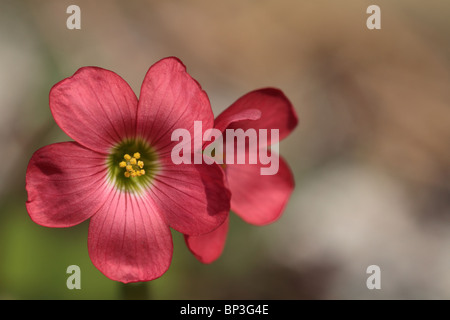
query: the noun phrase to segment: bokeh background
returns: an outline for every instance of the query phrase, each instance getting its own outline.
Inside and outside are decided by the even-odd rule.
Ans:
[[[94,65],[115,71],[126,80],[137,94],[148,67],[165,56],[178,56],[207,92],[216,116],[245,92],[268,86],[281,88],[291,100],[300,118],[300,126],[280,144],[280,153],[287,159],[295,176],[296,188],[281,219],[269,226],[257,227],[246,224],[236,216],[232,216],[227,244],[222,257],[211,265],[202,265],[189,253],[180,234],[174,231],[174,258],[169,271],[160,278],[147,284],[148,297],[157,299],[450,299],[450,61],[450,2],[446,0],[346,1],[250,0],[219,1],[61,0],[31,1],[0,0],[0,299],[123,299],[124,286],[106,278],[92,265],[87,252],[87,222],[72,228],[50,229],[33,224],[26,211],[25,170],[33,151],[47,144],[70,140],[53,121],[48,105],[48,93],[53,84],[71,75],[82,66]],[[68,290],[66,268],[73,263],[81,267],[81,290]],[[373,263],[381,267],[381,290],[368,290],[366,268]],[[66,9],[71,3],[81,7],[81,30],[68,30]],[[366,9],[371,3],[381,7],[381,30],[368,30]]]

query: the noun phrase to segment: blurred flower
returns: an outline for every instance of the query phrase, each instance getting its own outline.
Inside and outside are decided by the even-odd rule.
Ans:
[[[47,227],[68,227],[76,225],[90,218],[88,237],[88,251],[93,264],[110,279],[126,283],[152,280],[162,275],[170,265],[173,249],[170,227],[184,234],[197,235],[215,230],[226,219],[230,204],[230,194],[224,187],[225,179],[222,171],[218,165],[174,165],[170,157],[173,144],[170,133],[178,127],[193,131],[193,121],[202,121],[204,130],[213,127],[214,118],[207,95],[187,72],[185,67],[177,58],[166,58],[156,63],[148,70],[142,85],[139,101],[127,83],[114,72],[95,67],[85,67],[80,69],[71,77],[56,84],[50,91],[50,109],[57,124],[75,141],[52,144],[44,147],[34,153],[29,163],[26,175],[26,188],[28,193],[27,210],[33,221]]]
[[[223,167],[231,194],[231,210],[248,223],[259,226],[270,224],[280,217],[294,188],[294,179],[289,167],[282,157],[279,157],[279,168],[277,173],[273,175],[261,175],[262,164],[259,157],[255,157],[259,160],[255,164],[247,163],[238,165],[235,160],[233,164],[225,163]],[[215,128],[221,131],[224,138],[226,129],[241,129],[245,131],[249,129],[264,129],[268,130],[278,129],[280,141],[286,137],[298,125],[298,119],[291,103],[281,90],[270,88],[251,91],[239,99],[229,107],[215,119]],[[219,228],[210,233],[198,236],[184,235],[188,247],[198,260],[204,263],[210,263],[216,260],[222,253],[227,235],[229,218]],[[259,135],[257,152],[259,156],[259,149],[270,145],[272,139],[264,140]],[[246,149],[248,159],[251,151],[247,144]],[[267,141],[267,145],[261,144]]]

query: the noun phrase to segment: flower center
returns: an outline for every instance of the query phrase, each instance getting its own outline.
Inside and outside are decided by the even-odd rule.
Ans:
[[[122,142],[112,148],[107,161],[108,171],[108,178],[119,190],[127,192],[136,193],[142,192],[146,188],[150,186],[154,177],[158,170],[159,166],[156,152],[143,140],[139,139],[130,139]]]
[[[119,162],[119,167],[124,168],[125,168],[124,176],[127,178],[133,177],[139,177],[146,174],[144,168],[143,170],[144,164],[143,160],[139,160],[141,156],[139,152],[135,152],[137,153],[134,153],[132,158],[129,154],[124,154],[124,161]]]

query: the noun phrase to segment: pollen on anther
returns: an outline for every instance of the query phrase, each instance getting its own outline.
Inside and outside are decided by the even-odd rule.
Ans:
[[[145,170],[141,170],[144,166],[144,162],[141,160],[136,160],[141,158],[141,153],[137,152],[133,154],[133,157],[130,156],[130,154],[125,154],[123,157],[123,161],[119,162],[119,167],[124,168],[125,168],[124,176],[127,178],[133,177],[139,177],[145,174]]]

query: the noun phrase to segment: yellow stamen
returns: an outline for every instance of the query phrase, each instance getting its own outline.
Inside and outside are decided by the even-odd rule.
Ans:
[[[139,177],[143,175],[145,175],[145,170],[141,170],[144,166],[144,162],[141,160],[137,161],[137,159],[140,159],[141,155],[139,152],[135,152],[137,153],[134,153],[132,158],[129,154],[124,154],[124,161],[119,162],[119,167],[124,168],[125,168],[124,176],[127,178],[134,177]]]

